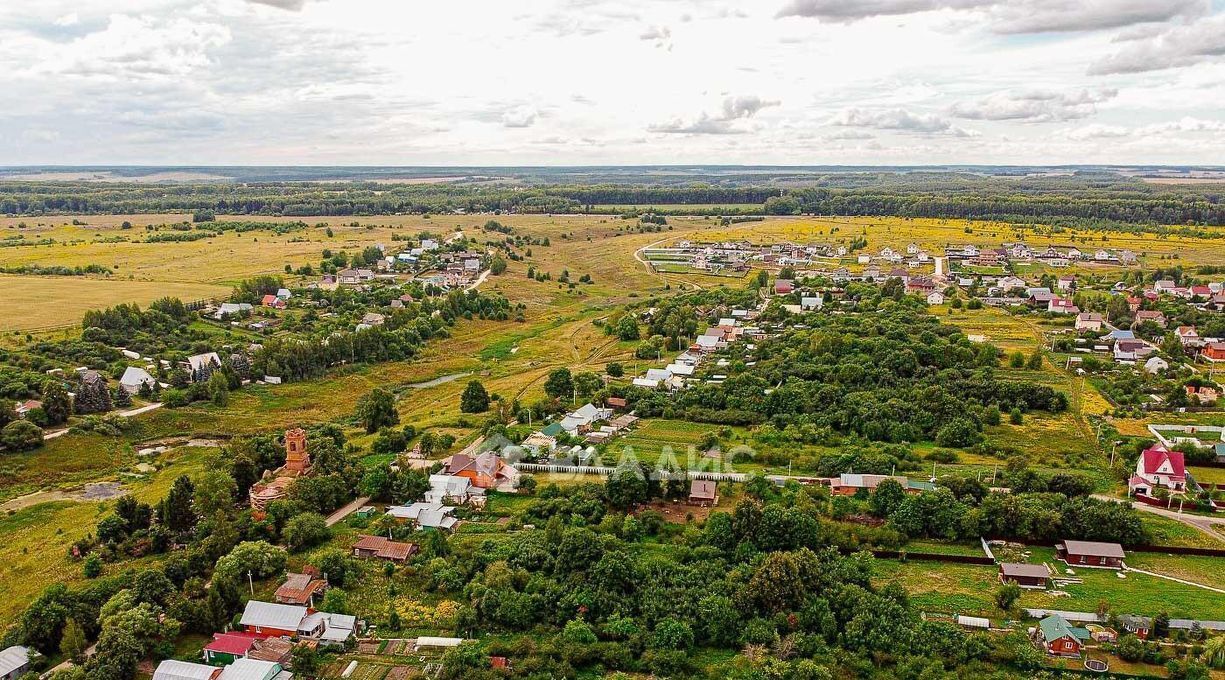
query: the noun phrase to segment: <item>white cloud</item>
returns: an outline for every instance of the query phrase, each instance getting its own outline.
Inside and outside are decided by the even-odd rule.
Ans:
[[[828,121],[830,125],[845,127],[856,127],[898,131],[917,134],[945,134],[960,137],[975,136],[973,132],[956,127],[948,120],[933,114],[916,114],[903,109],[871,110],[859,108],[852,108],[841,111]]]
[[[950,114],[959,118],[975,120],[1034,122],[1060,121],[1084,118],[1096,112],[1096,105],[1114,98],[1117,94],[1117,89],[1084,90],[1063,93],[1046,90],[1036,90],[1016,92],[998,92],[972,102],[960,102],[950,107]]]
[[[778,13],[778,17],[808,17],[836,23],[852,22],[874,17],[906,15],[944,10],[985,12],[986,24],[999,33],[1031,33],[1085,31],[1115,28],[1153,22],[1164,22],[1179,17],[1204,15],[1210,10],[1210,0],[790,0]]]
[[[664,123],[653,124],[648,127],[648,131],[660,133],[704,134],[725,135],[746,133],[750,130],[736,122],[749,119],[765,108],[780,105],[778,101],[766,100],[756,96],[729,97],[723,100],[720,112],[713,115],[703,112],[697,119],[688,121],[680,118],[675,118]]]
[[[531,127],[536,121],[539,115],[536,109],[530,106],[524,105],[513,108],[507,111],[502,114],[501,120],[503,127],[510,128],[524,128]]]
[[[1112,139],[1126,137],[1130,136],[1133,131],[1129,128],[1121,126],[1098,124],[1090,124],[1067,131],[1065,136],[1069,139],[1077,141],[1081,141],[1097,139]]]
[[[1216,16],[1209,19],[1186,25],[1175,26],[1147,37],[1123,36],[1132,40],[1121,40],[1122,48],[1118,51],[1094,62],[1089,69],[1090,74],[1099,75],[1137,73],[1189,66],[1210,60],[1225,57],[1225,16]]]

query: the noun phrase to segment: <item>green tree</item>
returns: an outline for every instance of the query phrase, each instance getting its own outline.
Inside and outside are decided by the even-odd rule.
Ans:
[[[610,362],[606,368],[606,372],[609,376],[617,378],[624,376],[624,368],[622,364],[618,362]]]
[[[874,516],[887,519],[906,499],[906,491],[899,482],[893,479],[885,479],[878,484],[870,499],[870,505]]]
[[[50,425],[58,425],[66,422],[71,412],[71,400],[65,387],[59,380],[49,379],[44,384],[41,397],[42,401],[42,408]]]
[[[321,606],[321,610],[326,612],[345,615],[349,613],[349,606],[346,592],[339,588],[329,588],[326,592]]]
[[[1027,366],[1030,370],[1041,370],[1043,361],[1043,356],[1040,349],[1034,352],[1028,359]]]
[[[553,370],[548,376],[544,385],[544,389],[547,395],[556,399],[567,399],[571,397],[573,393],[574,387],[571,373],[569,369],[563,367]]]
[[[1000,585],[996,590],[994,597],[996,605],[1001,611],[1010,612],[1022,593],[1020,586],[1013,582],[1009,582]]]
[[[188,476],[181,474],[174,482],[168,494],[160,506],[160,517],[163,524],[173,532],[182,533],[193,529],[198,518],[193,508],[194,494],[194,484]]]
[[[488,411],[490,401],[488,393],[482,383],[476,380],[472,380],[467,385],[461,396],[460,403],[460,411],[466,413],[482,413]]]
[[[373,434],[381,428],[398,424],[399,420],[399,414],[395,404],[395,398],[392,393],[382,388],[376,388],[360,399],[356,408],[356,415],[360,423],[369,434]]]
[[[196,481],[193,497],[193,507],[198,515],[207,517],[219,513],[226,513],[234,507],[234,501],[237,494],[237,485],[234,479],[224,471],[213,469],[203,473]]]
[[[325,542],[332,534],[326,523],[326,518],[319,514],[311,512],[306,512],[289,519],[282,531],[282,540],[291,552],[296,552]]]
[[[617,337],[623,341],[634,341],[640,339],[640,332],[638,322],[631,314],[627,313],[622,316],[618,321],[615,327],[614,331]]]
[[[84,631],[74,618],[69,618],[66,623],[64,628],[60,646],[62,652],[75,663],[81,663],[84,659],[84,654],[88,644]]]
[[[229,382],[225,375],[220,371],[214,371],[209,378],[206,384],[206,388],[210,401],[215,405],[220,406],[224,406],[228,404],[229,396]]]
[[[626,510],[649,500],[649,484],[641,467],[631,462],[627,462],[620,465],[609,474],[605,483],[605,493],[611,506],[622,510]]]

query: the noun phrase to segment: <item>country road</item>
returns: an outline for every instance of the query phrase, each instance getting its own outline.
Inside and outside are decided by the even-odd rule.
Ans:
[[[351,514],[369,503],[371,497],[360,497],[340,508],[327,517],[326,524],[329,528],[342,521]]]
[[[1132,501],[1131,506],[1138,510],[1163,516],[1195,528],[1203,533],[1225,543],[1225,535],[1213,527],[1225,526],[1225,517],[1213,517],[1179,512],[1163,508],[1148,505]],[[1108,500],[1118,502],[1124,500],[1102,494],[1094,494],[1093,497],[1100,500]]]
[[[158,402],[126,411],[119,412],[118,415],[122,417],[128,418],[158,409],[162,407],[162,403]],[[69,427],[45,433],[43,437],[44,441],[55,439],[64,435],[69,431]]]

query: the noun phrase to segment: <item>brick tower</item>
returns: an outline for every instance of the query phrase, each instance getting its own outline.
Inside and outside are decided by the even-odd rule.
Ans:
[[[284,468],[284,472],[292,475],[299,476],[307,473],[311,467],[311,460],[307,451],[306,434],[300,427],[285,431],[285,439],[286,461]]]

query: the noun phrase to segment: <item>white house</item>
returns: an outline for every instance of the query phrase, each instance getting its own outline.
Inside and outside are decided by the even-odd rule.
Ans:
[[[252,311],[252,305],[248,303],[231,303],[227,302],[220,305],[214,315],[215,319],[220,320],[229,315],[234,315]]]
[[[1163,359],[1159,357],[1150,357],[1145,363],[1143,369],[1150,374],[1157,374],[1165,371],[1169,369],[1169,364]]]
[[[120,380],[120,386],[127,392],[132,395],[136,395],[144,384],[149,384],[152,388],[156,381],[145,369],[137,367],[127,367]]]
[[[1078,315],[1075,324],[1075,330],[1079,332],[1090,331],[1096,332],[1102,330],[1104,324],[1104,320],[1101,314],[1090,312],[1086,312]]]
[[[432,528],[450,531],[460,522],[454,515],[455,507],[442,505],[441,503],[419,502],[408,506],[394,506],[388,508],[386,514],[398,520],[413,522],[419,529]]]
[[[430,491],[426,493],[425,499],[427,502],[440,504],[446,502],[468,503],[475,495],[480,495],[484,492],[472,486],[471,478],[449,475],[435,474],[429,476]]]
[[[1183,452],[1169,450],[1159,444],[1142,452],[1136,464],[1135,473],[1129,481],[1130,492],[1151,495],[1155,488],[1163,487],[1175,492],[1183,492],[1186,487],[1186,473]]]
[[[945,297],[943,293],[938,291],[933,291],[926,296],[926,302],[930,305],[940,305],[945,303]]]
[[[823,305],[823,297],[819,296],[805,296],[801,297],[801,305],[802,310],[809,310],[820,309]]]
[[[23,646],[12,646],[0,652],[0,680],[14,680],[29,671],[31,666],[30,649]]]

